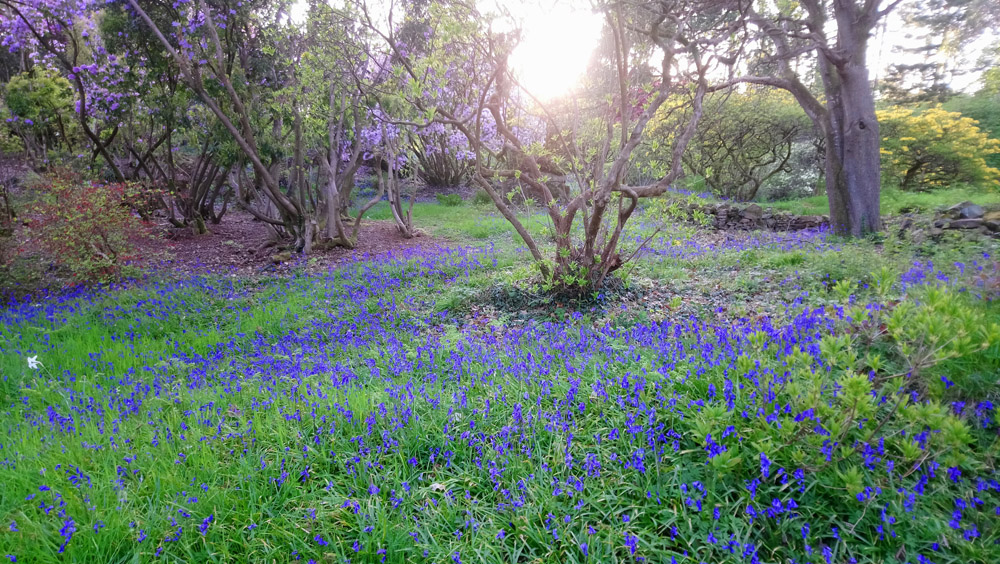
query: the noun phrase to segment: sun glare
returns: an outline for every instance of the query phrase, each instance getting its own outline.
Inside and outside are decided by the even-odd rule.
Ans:
[[[572,7],[568,1],[544,5],[537,3],[526,2],[519,5],[515,15],[522,18],[523,33],[522,41],[511,57],[511,65],[520,77],[521,82],[530,93],[543,100],[552,99],[570,91],[582,78],[592,53],[598,43],[602,27],[602,17],[583,7]]]

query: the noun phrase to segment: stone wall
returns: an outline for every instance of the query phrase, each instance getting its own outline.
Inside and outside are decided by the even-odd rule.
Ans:
[[[729,203],[709,203],[679,202],[680,209],[687,213],[689,219],[693,220],[696,211],[700,211],[708,216],[712,226],[721,230],[755,230],[796,231],[810,229],[818,229],[830,225],[828,216],[810,215],[798,215],[762,207],[757,204],[744,205]]]
[[[695,212],[700,211],[708,217],[711,226],[720,230],[757,230],[794,231],[829,227],[829,216],[811,215],[797,215],[766,208],[756,204],[745,205],[728,203],[703,203],[679,201],[680,210],[686,214],[689,220],[694,221]],[[887,220],[891,226],[898,225],[901,231],[922,230],[933,236],[948,230],[973,231],[1000,239],[1000,210],[991,211],[970,202],[963,202],[953,206],[937,210],[931,219],[930,215],[914,216],[903,216],[895,221]]]
[[[947,208],[937,211],[931,229],[941,230],[946,229],[977,230],[985,234],[991,234],[1000,238],[1000,210],[988,211],[981,206],[968,202],[963,202]]]

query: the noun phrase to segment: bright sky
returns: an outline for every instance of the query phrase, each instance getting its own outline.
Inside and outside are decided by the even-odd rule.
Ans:
[[[599,41],[603,22],[603,16],[593,13],[587,0],[476,0],[481,12],[498,12],[502,8],[514,15],[522,29],[522,41],[510,60],[528,91],[542,100],[549,100],[570,91],[583,76],[592,53]],[[897,14],[892,14],[885,28],[880,27],[876,36],[870,43],[869,60],[871,66],[870,76],[875,79],[883,75],[887,67],[905,57],[914,57],[895,52],[892,46],[914,44]],[[952,86],[957,90],[976,90],[979,73],[968,73],[957,78]],[[293,20],[304,19],[305,2],[300,0],[292,5],[291,12]],[[987,35],[974,46],[977,51],[987,46],[994,37]],[[373,0],[372,5],[377,13],[384,9],[383,4],[392,0]],[[968,57],[974,61],[979,54]]]
[[[919,38],[924,30],[908,28],[897,10],[890,14],[884,24],[878,28],[875,38],[870,41],[868,58],[871,78],[877,79],[885,75],[891,65],[899,63],[914,63],[922,61],[922,55],[900,52],[899,47],[918,47],[923,43]],[[966,49],[964,55],[969,63],[975,63],[985,50],[999,38],[986,31]],[[950,85],[955,91],[972,93],[980,87],[979,80],[982,72],[970,72],[954,77]]]
[[[517,71],[525,87],[534,95],[544,101],[566,93],[582,78],[593,51],[599,42],[603,21],[603,17],[585,8],[578,7],[581,2],[572,3],[564,0],[520,0],[516,2],[503,2],[506,6],[522,20],[522,41],[513,54],[510,62]]]
[[[600,38],[603,18],[591,10],[588,2],[574,0],[479,0],[478,5],[486,12],[500,4],[522,21],[522,41],[511,60],[530,92],[543,100],[554,98],[571,90],[585,72],[592,53]],[[889,66],[900,61],[901,57],[915,57],[897,52],[895,46],[920,44],[911,35],[897,13],[892,13],[886,26],[878,28],[876,36],[870,43],[869,61],[871,78],[876,79],[884,75]],[[980,73],[970,73],[956,76],[951,86],[958,91],[976,91]],[[985,34],[970,47],[969,59],[974,62],[981,51],[997,39],[990,34]]]

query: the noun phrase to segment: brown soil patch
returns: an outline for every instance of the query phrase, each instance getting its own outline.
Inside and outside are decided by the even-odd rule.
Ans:
[[[390,220],[363,220],[356,249],[335,248],[323,251],[314,251],[306,256],[296,255],[290,260],[275,264],[273,257],[279,253],[275,248],[264,248],[270,237],[267,227],[247,213],[239,211],[230,211],[218,225],[209,225],[210,233],[203,235],[194,235],[190,230],[166,228],[168,233],[162,242],[171,257],[160,268],[171,269],[178,273],[207,273],[248,275],[281,272],[305,265],[310,271],[323,271],[345,264],[423,246],[447,245],[447,240],[425,234],[409,239],[403,237]]]

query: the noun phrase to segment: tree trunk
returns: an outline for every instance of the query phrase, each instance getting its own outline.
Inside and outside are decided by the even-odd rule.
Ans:
[[[825,168],[825,179],[829,203],[831,226],[838,235],[857,237],[883,229],[880,214],[881,168],[879,148],[880,140],[874,101],[864,66],[840,75],[839,87],[832,93],[828,91],[828,106],[826,139],[827,149]]]
[[[819,67],[823,82],[827,105],[822,126],[827,144],[825,169],[831,226],[838,235],[857,237],[881,230],[880,199],[881,175],[879,127],[875,112],[875,103],[867,68],[867,45],[870,30],[877,19],[876,13],[862,11],[849,0],[834,0],[834,16],[837,21],[837,50],[819,50]]]

